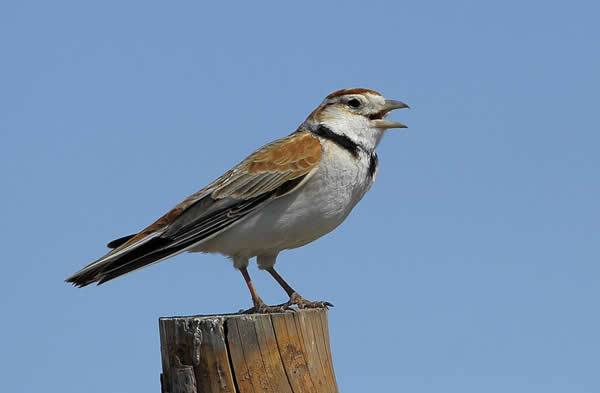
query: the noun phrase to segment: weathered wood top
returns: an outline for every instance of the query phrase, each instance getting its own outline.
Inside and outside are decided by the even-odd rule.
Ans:
[[[308,392],[338,392],[330,349],[327,311],[323,308],[273,314],[239,314],[160,318],[161,353],[163,365],[162,392],[245,392],[301,393]]]

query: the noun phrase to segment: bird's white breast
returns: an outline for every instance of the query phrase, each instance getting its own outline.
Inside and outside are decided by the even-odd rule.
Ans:
[[[354,207],[371,187],[373,180],[369,172],[369,155],[361,150],[357,159],[348,152],[331,141],[322,139],[323,153],[318,167],[306,183],[296,190],[271,202],[265,207],[213,238],[199,245],[192,251],[216,252],[231,256],[242,256],[248,258],[302,246],[328,233],[340,225]]]

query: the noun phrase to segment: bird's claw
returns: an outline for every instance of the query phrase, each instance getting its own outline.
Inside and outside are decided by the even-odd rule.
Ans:
[[[330,307],[335,307],[332,303],[325,301],[309,301],[305,299],[297,293],[295,291],[291,296],[289,301],[287,302],[291,305],[297,305],[298,309],[320,308],[324,308],[328,309]]]
[[[296,305],[298,309],[313,309],[334,307],[334,305],[327,301],[309,301],[305,299],[297,293],[295,291],[290,297],[290,298],[287,302],[277,305],[270,306],[265,304],[260,298],[254,301],[254,307],[244,311],[240,310],[240,313],[245,314],[281,313],[288,311],[296,312],[296,309],[291,307],[292,305]]]
[[[296,311],[290,307],[289,301],[278,305],[271,306],[267,305],[259,298],[258,300],[254,301],[254,306],[247,310],[240,312],[246,314],[253,314],[274,313],[281,313],[287,311]]]

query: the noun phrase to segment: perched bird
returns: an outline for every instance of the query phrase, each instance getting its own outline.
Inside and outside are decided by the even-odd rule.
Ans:
[[[375,150],[387,129],[407,127],[403,124],[384,119],[391,110],[409,107],[400,101],[387,100],[379,93],[365,88],[352,88],[337,91],[327,96],[294,133],[261,147],[236,166],[202,189],[186,199],[141,232],[114,240],[107,245],[112,250],[65,280],[80,288],[95,282],[100,284],[183,252],[219,253],[231,258],[235,267],[240,270],[250,291],[254,307],[249,312],[277,312],[296,304],[300,308],[326,307],[332,304],[323,301],[313,302],[305,300],[278,274],[274,267],[278,254],[283,250],[296,248],[307,244],[328,233],[340,225],[373,184],[378,170],[378,159]],[[267,271],[283,288],[289,296],[289,301],[277,306],[268,306],[262,301],[253,285],[247,270],[248,262],[251,257],[256,257],[259,268]]]

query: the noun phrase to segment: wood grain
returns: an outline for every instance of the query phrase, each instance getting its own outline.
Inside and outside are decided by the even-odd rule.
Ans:
[[[163,393],[217,392],[222,393],[337,393],[338,389],[332,362],[326,309],[319,309],[273,314],[242,314],[161,318],[159,322],[163,371],[161,379]]]

